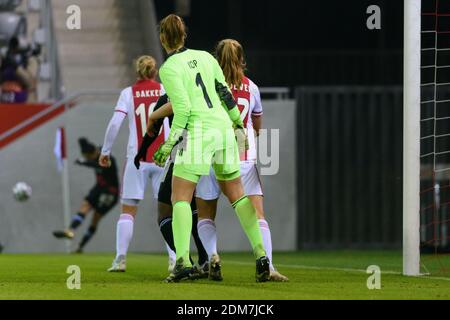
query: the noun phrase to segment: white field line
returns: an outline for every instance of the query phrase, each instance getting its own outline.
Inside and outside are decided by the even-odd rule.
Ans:
[[[363,269],[351,268],[329,267],[310,266],[306,265],[281,264],[280,264],[276,264],[277,267],[288,268],[298,269],[313,270],[323,270],[334,271],[347,272],[368,273]],[[419,276],[413,276],[415,277],[423,279],[439,280],[446,281],[450,281],[450,278],[442,277],[437,277],[425,275],[421,275]],[[400,275],[403,273],[390,270],[382,270],[381,273],[384,274]],[[250,263],[237,261],[227,261],[227,262],[240,265],[254,265],[254,263]]]

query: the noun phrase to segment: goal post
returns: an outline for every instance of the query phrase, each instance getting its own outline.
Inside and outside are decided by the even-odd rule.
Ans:
[[[420,142],[421,88],[420,84],[421,62],[421,0],[404,0],[404,75],[403,82],[404,95],[403,108],[404,112],[403,135],[403,275],[415,276],[420,274]]]

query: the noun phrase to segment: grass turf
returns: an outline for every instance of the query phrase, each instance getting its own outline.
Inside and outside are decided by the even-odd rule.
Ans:
[[[0,299],[169,299],[174,300],[197,299],[321,299],[450,299],[450,278],[448,274],[434,277],[405,277],[401,275],[401,253],[396,251],[322,251],[314,252],[278,253],[273,256],[279,270],[290,278],[289,283],[255,283],[254,278],[254,260],[250,254],[236,253],[226,253],[222,255],[224,282],[213,282],[206,280],[169,284],[161,282],[167,275],[167,259],[165,255],[147,254],[130,254],[127,260],[127,273],[112,274],[105,272],[112,259],[112,254],[58,255],[18,255],[12,254],[0,255]],[[381,267],[381,290],[368,290],[366,284],[369,275],[364,272],[372,263]],[[69,275],[65,272],[69,265],[78,265],[81,269],[81,290],[68,290],[65,284]],[[450,257],[445,257],[442,263],[450,265]]]

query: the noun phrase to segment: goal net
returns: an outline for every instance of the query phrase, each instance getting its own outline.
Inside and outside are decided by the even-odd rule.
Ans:
[[[450,1],[438,0],[421,0],[421,16],[420,85],[421,89],[420,100],[420,264],[422,273],[448,273],[448,262],[444,256],[450,253],[450,125]]]

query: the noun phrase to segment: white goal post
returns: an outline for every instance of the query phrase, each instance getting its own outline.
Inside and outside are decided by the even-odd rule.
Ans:
[[[421,112],[420,108],[421,96],[420,76],[421,68],[421,0],[404,0],[404,94],[403,108],[404,112],[403,149],[403,275],[416,276],[420,274],[420,118]]]

